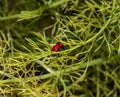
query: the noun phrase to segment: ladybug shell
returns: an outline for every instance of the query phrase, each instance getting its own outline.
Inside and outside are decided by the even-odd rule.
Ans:
[[[63,48],[63,44],[62,43],[58,43],[52,47],[51,51],[54,52],[60,51],[61,48]]]

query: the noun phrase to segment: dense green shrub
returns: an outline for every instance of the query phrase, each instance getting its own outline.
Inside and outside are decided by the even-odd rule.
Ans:
[[[13,0],[2,0],[0,3],[0,80],[0,96],[7,97],[71,97],[119,97],[120,95],[120,44],[120,0],[35,0],[21,0],[17,1]],[[51,52],[52,46],[58,42],[60,42],[69,48],[63,51],[55,52]]]

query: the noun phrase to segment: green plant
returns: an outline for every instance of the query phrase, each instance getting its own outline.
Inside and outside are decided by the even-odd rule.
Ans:
[[[0,75],[1,79],[0,82],[0,95],[7,97],[39,97],[37,96],[44,97],[90,97],[115,97],[119,96],[120,91],[120,80],[119,82],[120,74],[119,72],[120,66],[119,67],[120,62],[120,20],[119,22],[120,14],[120,1],[118,0],[108,1],[110,0],[100,0],[102,1],[94,0],[42,0],[38,2],[32,0],[26,1],[22,0],[18,2],[19,3],[14,2],[15,5],[9,11],[9,7],[11,3],[7,0],[2,0],[4,1],[0,1],[2,5],[0,9],[5,9],[0,11],[0,29]],[[69,47],[68,49],[62,51],[56,52],[51,52],[52,45],[58,42],[60,42]],[[21,9],[25,9],[25,11],[21,11]],[[17,7],[18,11],[14,9]],[[15,14],[19,12],[21,14]]]

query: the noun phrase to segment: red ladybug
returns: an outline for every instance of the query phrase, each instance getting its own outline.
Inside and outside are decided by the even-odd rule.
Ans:
[[[56,52],[61,50],[64,49],[64,45],[63,44],[58,42],[58,43],[53,46],[51,50],[52,52]]]

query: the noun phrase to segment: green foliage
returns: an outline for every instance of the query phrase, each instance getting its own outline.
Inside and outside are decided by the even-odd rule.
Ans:
[[[2,0],[0,3],[0,96],[11,97],[118,97],[120,93],[120,54],[120,4],[120,0],[55,0],[24,0],[16,1]],[[60,42],[69,47],[65,50],[57,52],[51,52],[52,47],[56,42]]]

